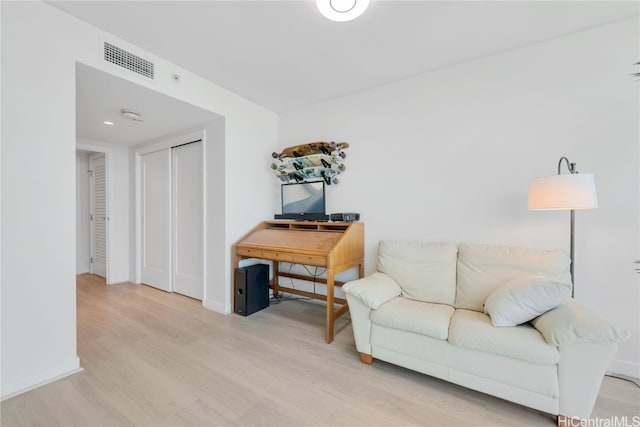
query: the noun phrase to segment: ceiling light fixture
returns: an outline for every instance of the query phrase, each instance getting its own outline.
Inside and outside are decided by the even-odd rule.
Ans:
[[[108,121],[104,120],[106,121],[103,121],[103,124],[111,126],[115,125],[114,124],[114,122]]]
[[[317,6],[320,12],[328,19],[339,22],[343,22],[352,20],[360,16],[367,8],[369,4],[369,0],[316,0]]]
[[[121,109],[121,114],[123,118],[133,121],[138,121],[143,122],[143,120],[140,113],[137,111],[129,109]]]

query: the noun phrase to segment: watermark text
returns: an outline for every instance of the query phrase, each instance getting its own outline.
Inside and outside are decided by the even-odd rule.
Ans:
[[[586,419],[581,419],[577,417],[568,417],[560,418],[559,423],[559,427],[640,427],[640,415],[636,416],[614,416],[607,418],[602,418],[598,417]]]

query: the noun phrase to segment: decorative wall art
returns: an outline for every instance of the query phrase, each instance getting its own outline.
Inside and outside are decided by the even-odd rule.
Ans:
[[[346,167],[343,162],[346,157],[345,149],[349,147],[349,143],[343,142],[338,143],[332,142],[313,142],[284,148],[280,153],[273,152],[272,156],[275,160],[270,167],[283,183],[296,182],[302,182],[324,180],[327,185],[339,184],[338,175],[345,171]]]

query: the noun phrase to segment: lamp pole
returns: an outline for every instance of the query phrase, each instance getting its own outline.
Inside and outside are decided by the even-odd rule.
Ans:
[[[570,211],[570,273],[572,280],[571,298],[575,297],[574,296],[574,285],[575,281],[574,270],[574,258],[575,236],[575,212],[572,208]],[[564,160],[567,166],[568,170],[570,174],[577,174],[578,172],[575,168],[577,163],[570,163],[567,157],[564,156],[559,159],[557,170],[557,174],[561,176],[561,168],[563,160]]]
[[[575,212],[572,208],[570,211],[570,273],[572,280],[571,293],[571,297],[574,298],[574,285],[575,281],[574,270],[574,258],[575,236]]]

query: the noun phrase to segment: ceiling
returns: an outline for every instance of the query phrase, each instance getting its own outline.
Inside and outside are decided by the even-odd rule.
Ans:
[[[49,1],[52,5],[195,73],[212,82],[278,113],[403,79],[422,73],[523,46],[638,14],[640,2],[532,1],[372,1],[368,10],[358,20],[347,22],[332,22],[323,17],[311,0],[267,1],[236,1]]]
[[[206,123],[211,122],[221,117],[210,112],[85,65],[77,63],[76,74],[76,137],[84,139],[122,145],[133,145],[198,127]],[[134,110],[141,113],[143,122],[133,121],[121,117],[122,108]],[[104,124],[104,121],[114,122],[112,126]]]
[[[357,20],[349,22],[331,22],[317,11],[314,0],[267,1],[235,1],[49,1],[52,5],[174,63],[277,113],[389,83],[427,72],[534,43],[639,14],[640,2],[524,1],[372,1],[368,10]],[[77,71],[77,137],[90,140],[131,145],[194,128],[218,118],[215,114],[79,63]],[[142,112],[144,123],[124,120],[119,113],[123,107]],[[104,120],[115,122],[114,126],[103,125]]]

